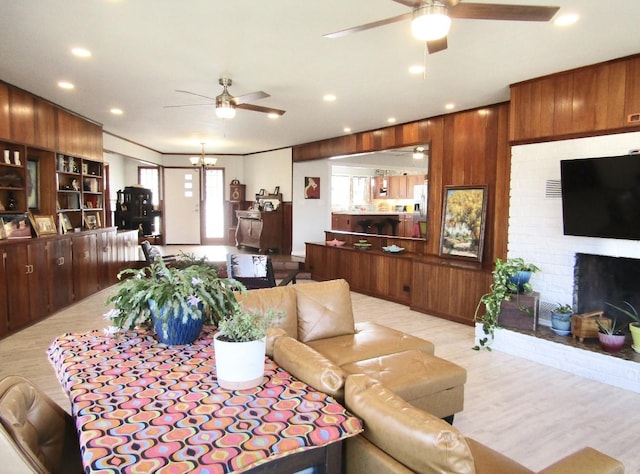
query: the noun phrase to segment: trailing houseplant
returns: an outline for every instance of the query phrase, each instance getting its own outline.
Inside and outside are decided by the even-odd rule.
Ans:
[[[175,266],[169,266],[161,260],[154,261],[151,265],[138,269],[125,269],[118,274],[119,281],[116,293],[107,298],[106,304],[113,304],[114,308],[105,314],[105,319],[110,320],[111,326],[105,330],[112,335],[141,326],[153,325],[159,338],[166,338],[190,324],[202,327],[204,323],[217,325],[224,315],[237,311],[239,307],[233,291],[245,291],[241,283],[225,278],[219,278],[216,269],[204,260],[187,255],[183,255],[180,263]],[[173,328],[174,322],[177,328]]]
[[[498,319],[501,307],[503,301],[510,300],[512,294],[519,292],[520,287],[527,292],[533,291],[531,285],[528,281],[524,282],[518,280],[514,281],[514,276],[519,272],[525,271],[533,273],[541,271],[536,265],[529,263],[518,257],[504,260],[497,258],[495,263],[495,267],[492,273],[493,279],[489,292],[481,296],[474,314],[474,321],[482,323],[482,327],[485,337],[479,339],[478,344],[472,348],[476,350],[483,348],[490,350],[489,343],[494,339],[495,330],[499,325]],[[481,307],[484,307],[484,313],[480,315]]]

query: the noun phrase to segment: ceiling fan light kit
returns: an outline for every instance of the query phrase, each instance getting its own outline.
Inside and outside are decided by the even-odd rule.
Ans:
[[[233,96],[230,95],[228,91],[228,86],[232,85],[232,80],[225,78],[219,78],[219,84],[223,86],[223,92],[216,97],[216,102],[215,109],[217,117],[223,119],[233,119],[236,114],[235,105],[233,102]]]
[[[423,5],[413,10],[411,26],[413,36],[417,39],[423,41],[433,41],[443,38],[448,34],[451,24],[451,19],[448,15],[446,6],[438,2]]]

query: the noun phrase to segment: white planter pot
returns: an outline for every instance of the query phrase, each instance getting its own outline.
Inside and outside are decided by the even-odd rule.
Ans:
[[[231,342],[223,341],[218,339],[219,334],[216,334],[214,340],[217,380],[220,387],[231,390],[235,390],[251,388],[259,385],[263,382],[264,376],[266,345],[266,337],[259,341],[245,342]]]

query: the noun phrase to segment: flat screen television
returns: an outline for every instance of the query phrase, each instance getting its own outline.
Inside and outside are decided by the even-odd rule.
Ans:
[[[561,161],[561,177],[563,225],[565,235],[596,237],[635,240],[640,240],[640,153],[630,155],[566,160]]]

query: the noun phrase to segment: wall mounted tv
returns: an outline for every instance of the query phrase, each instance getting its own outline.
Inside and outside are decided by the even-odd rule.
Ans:
[[[635,240],[640,240],[640,153],[631,155],[565,160],[560,161],[564,235],[570,235]]]

